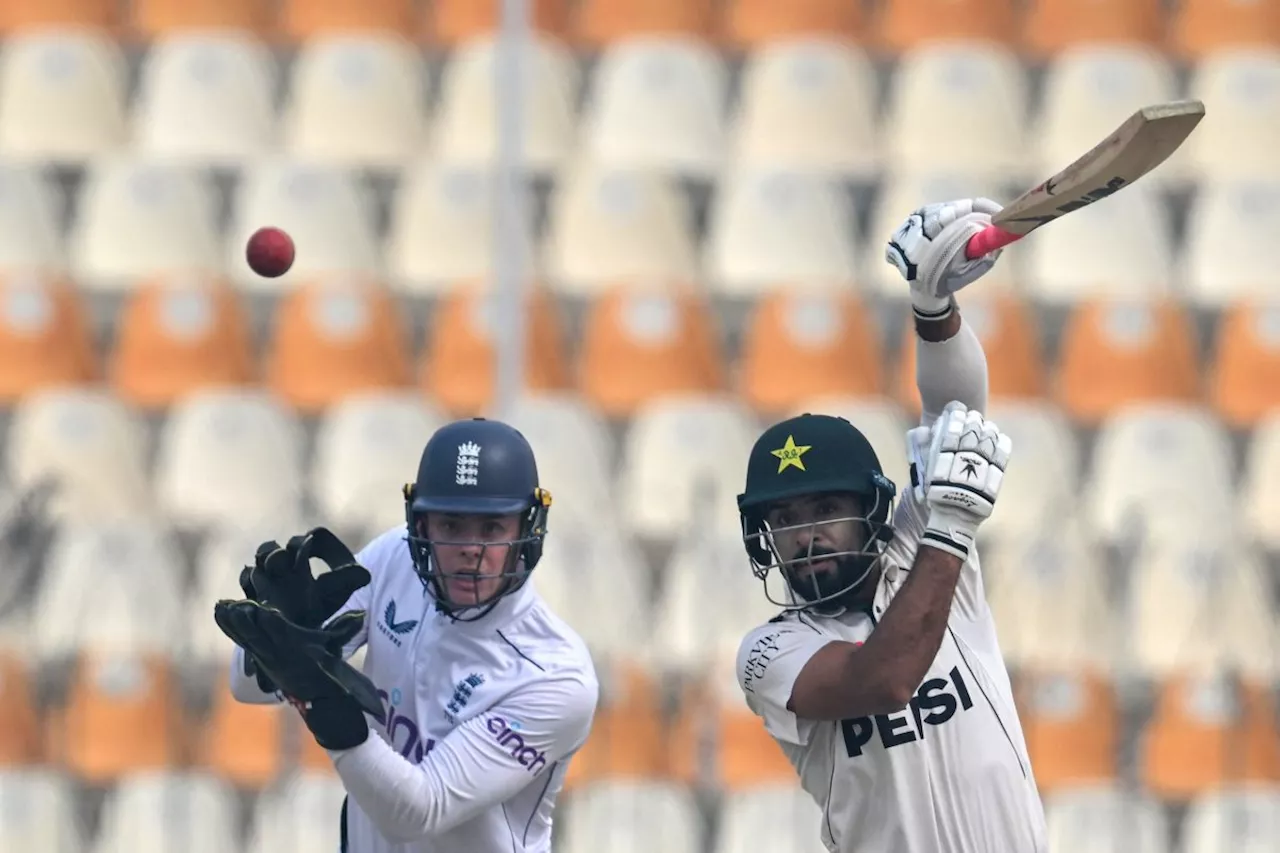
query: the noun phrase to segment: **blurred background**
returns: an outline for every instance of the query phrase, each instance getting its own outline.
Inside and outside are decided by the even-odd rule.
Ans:
[[[33,853],[336,850],[341,785],[291,711],[234,705],[224,683],[229,646],[209,617],[258,543],[325,522],[355,546],[404,518],[399,490],[438,423],[479,412],[508,418],[530,436],[556,505],[536,587],[592,645],[606,690],[591,741],[574,762],[555,822],[561,851],[819,851],[819,815],[735,687],[731,659],[743,632],[773,614],[743,552],[734,504],[752,440],[768,422],[803,410],[843,414],[869,434],[892,478],[905,484],[903,434],[918,412],[906,290],[881,248],[897,222],[921,203],[980,194],[1005,202],[1075,158],[1142,105],[1188,96],[1205,100],[1209,113],[1183,150],[1140,184],[1015,245],[961,306],[988,349],[993,416],[1019,446],[999,512],[983,530],[982,563],[1049,817],[1054,853],[1271,853],[1280,849],[1276,555],[1280,542],[1280,260],[1266,256],[1280,237],[1280,0],[303,0],[8,0],[0,5],[0,374],[4,519],[0,544],[0,849]],[[287,229],[299,253],[287,276],[259,279],[244,264],[245,237],[264,224]]]

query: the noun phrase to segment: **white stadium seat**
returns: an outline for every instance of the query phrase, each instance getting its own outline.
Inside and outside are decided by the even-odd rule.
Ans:
[[[115,853],[126,850],[136,853],[167,853],[180,850],[186,853],[223,853],[240,847],[235,791],[226,783],[212,776],[194,773],[140,773],[124,779],[111,791],[104,804],[101,825],[91,853]]]
[[[729,296],[755,295],[780,286],[812,286],[846,289],[858,278],[854,236],[857,220],[850,200],[838,183],[813,175],[766,170],[739,174],[723,183],[713,208],[706,263],[707,274],[717,290]]]
[[[14,485],[23,490],[51,478],[56,487],[53,509],[61,517],[99,520],[148,514],[152,508],[151,491],[145,466],[145,441],[140,420],[118,400],[106,392],[61,388],[36,393],[18,402],[6,443],[7,468]]]
[[[8,851],[29,851],[33,853],[80,853],[85,850],[85,829],[76,809],[74,791],[70,777],[59,771],[51,768],[0,768],[0,816],[0,849]]]
[[[304,162],[269,161],[252,168],[246,176],[232,220],[227,247],[227,268],[242,287],[282,292],[310,278],[333,275],[378,276],[381,270],[379,247],[373,229],[371,200],[350,171]],[[247,265],[244,248],[250,235],[266,223],[287,231],[296,246],[296,260],[290,272],[272,280],[256,275]]]
[[[673,180],[648,173],[614,170],[586,162],[571,168],[561,179],[553,196],[550,231],[545,246],[544,266],[551,282],[561,293],[586,296],[620,280],[694,281],[698,264],[691,226],[691,213]]]
[[[997,541],[1012,535],[1031,532],[1071,515],[1077,502],[1082,458],[1074,432],[1059,408],[1050,404],[1027,400],[998,399],[988,404],[987,417],[1012,438],[1018,464],[1010,465],[1002,482],[999,511],[982,524],[981,533],[983,541]]]
[[[915,425],[899,405],[889,400],[881,398],[833,397],[814,398],[796,409],[795,415],[804,413],[825,414],[846,419],[864,434],[874,449],[886,476],[896,485],[899,498],[910,483],[906,450],[906,432]],[[745,478],[745,456],[742,473]]]
[[[764,785],[728,793],[720,807],[719,828],[713,853],[754,853],[759,850],[774,853],[825,853],[826,849],[821,840],[822,810],[808,793],[797,786]]]
[[[1258,544],[1271,551],[1280,551],[1280,413],[1276,413],[1260,422],[1253,430],[1244,467],[1244,474],[1239,493],[1239,517],[1244,527]]]
[[[15,163],[0,163],[0,270],[61,270],[65,264],[65,254],[57,220],[58,208],[50,188],[44,181],[38,170]]]
[[[1277,839],[1280,835],[1280,785],[1260,785],[1252,788],[1228,789],[1203,795],[1190,803],[1184,825],[1182,853],[1269,853],[1275,849]]]
[[[778,168],[842,178],[866,178],[879,162],[880,150],[877,126],[876,81],[874,68],[863,50],[839,41],[816,38],[777,41],[763,46],[748,56],[741,80],[741,98],[734,117],[731,141],[732,161],[737,168]]]
[[[425,138],[425,77],[423,63],[413,44],[389,38],[356,34],[315,39],[302,46],[293,67],[289,98],[281,122],[281,133],[287,152],[302,159],[353,167],[392,169],[421,148]]]
[[[245,848],[251,853],[276,853],[283,850],[310,851],[337,851],[340,843],[340,813],[346,794],[341,781],[334,773],[301,773],[291,778],[284,784],[259,797],[249,841]]]
[[[701,529],[721,518],[737,518],[736,497],[743,487],[745,466],[756,437],[756,428],[751,416],[736,400],[715,397],[674,397],[657,400],[641,410],[633,420],[625,440],[618,484],[620,513],[634,532],[641,537],[672,540],[688,529]]]
[[[83,29],[40,29],[10,35],[0,56],[0,155],[35,161],[78,163],[116,149],[125,142],[126,64],[120,49],[110,36]]]
[[[1025,162],[1024,129],[1027,93],[1023,69],[1016,56],[1005,48],[988,45],[938,43],[917,48],[903,55],[895,75],[883,142],[887,166],[895,173],[917,171],[923,167],[941,170],[971,172],[1002,180],[1018,174]]]
[[[728,80],[722,61],[713,47],[695,39],[638,36],[605,48],[593,77],[593,85],[584,110],[582,136],[585,155],[609,166],[628,169],[657,170],[694,178],[710,179],[719,169],[725,150],[724,112]]]
[[[550,522],[553,529],[557,527],[557,519],[569,515],[579,518],[603,515],[612,522],[616,517],[612,484],[615,450],[607,423],[576,395],[548,393],[523,395],[499,416],[522,432],[534,450],[542,485],[550,491],[554,500]]]
[[[1257,247],[1268,245],[1280,231],[1280,175],[1271,178],[1255,177],[1244,180],[1209,181],[1202,186],[1190,211],[1183,263],[1179,265],[1185,280],[1185,291],[1196,303],[1216,308],[1236,299],[1267,296],[1280,290],[1280,272],[1272,265],[1257,261]]]
[[[1273,153],[1280,148],[1280,50],[1237,50],[1220,52],[1205,58],[1195,66],[1189,85],[1189,96],[1203,101],[1208,107],[1206,116],[1180,152],[1171,159],[1173,165],[1183,161],[1196,178],[1212,180],[1230,178],[1246,181],[1280,176],[1280,165]]]
[[[703,849],[701,822],[693,796],[680,786],[665,782],[615,781],[597,783],[574,791],[566,801],[566,814],[557,820],[558,837],[556,847],[564,853],[649,853],[660,850],[664,853],[699,853]]]
[[[79,217],[70,238],[72,270],[85,286],[108,290],[128,289],[139,278],[172,273],[220,273],[222,266],[221,247],[217,232],[213,192],[196,171],[169,164],[125,157],[100,162],[91,167],[81,201]]]
[[[235,167],[264,153],[274,141],[275,125],[274,106],[275,70],[267,45],[241,36],[208,32],[179,32],[156,40],[143,63],[134,124],[135,141],[141,152],[199,166]]]
[[[1161,804],[1153,798],[1107,786],[1087,786],[1054,793],[1046,800],[1046,820],[1050,853],[1174,853],[1171,843],[1171,827]]]
[[[302,451],[300,430],[291,413],[272,397],[252,391],[212,390],[193,393],[174,407],[160,439],[155,486],[164,509],[179,526],[199,528],[228,524],[243,525],[272,519],[296,517],[302,494]]]
[[[499,151],[501,134],[497,95],[503,71],[495,39],[485,36],[457,46],[443,72],[439,104],[436,112],[431,145],[433,159],[476,166],[492,166]],[[528,41],[519,57],[519,77],[522,82],[523,112],[520,146],[523,161],[533,172],[544,173],[557,169],[571,152],[575,130],[575,105],[579,83],[574,58],[565,47],[545,37]]]
[[[311,473],[311,489],[320,515],[337,528],[376,533],[406,521],[402,485],[413,480],[424,445],[445,419],[416,393],[379,392],[347,397],[327,412],[316,436],[315,458]]]

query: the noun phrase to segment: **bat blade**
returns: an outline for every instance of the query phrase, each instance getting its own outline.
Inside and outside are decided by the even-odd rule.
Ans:
[[[1201,101],[1179,101],[1149,106],[1137,111],[1111,134],[1067,167],[1007,205],[992,220],[992,225],[972,238],[966,249],[967,258],[974,259],[1011,243],[1064,215],[1088,206],[1126,188],[1169,158],[1192,133],[1206,113]]]

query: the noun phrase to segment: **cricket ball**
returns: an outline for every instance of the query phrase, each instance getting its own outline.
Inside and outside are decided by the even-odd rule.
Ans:
[[[295,260],[295,248],[292,238],[283,230],[273,227],[264,227],[259,229],[249,238],[246,248],[246,259],[249,266],[256,274],[269,278],[279,277],[289,270]]]

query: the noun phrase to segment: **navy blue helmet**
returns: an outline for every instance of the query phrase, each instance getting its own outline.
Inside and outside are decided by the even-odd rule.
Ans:
[[[415,569],[440,607],[457,619],[473,619],[485,615],[502,597],[520,588],[541,557],[551,499],[550,493],[540,487],[534,452],[521,432],[500,421],[476,418],[453,422],[437,430],[424,448],[415,482],[404,487],[409,547]],[[483,549],[489,546],[510,546],[499,592],[484,601],[465,603],[451,601],[439,575],[435,549],[440,546],[476,545]],[[497,542],[459,541],[444,542],[428,539],[425,519],[429,514],[522,516],[520,532],[515,539]]]

